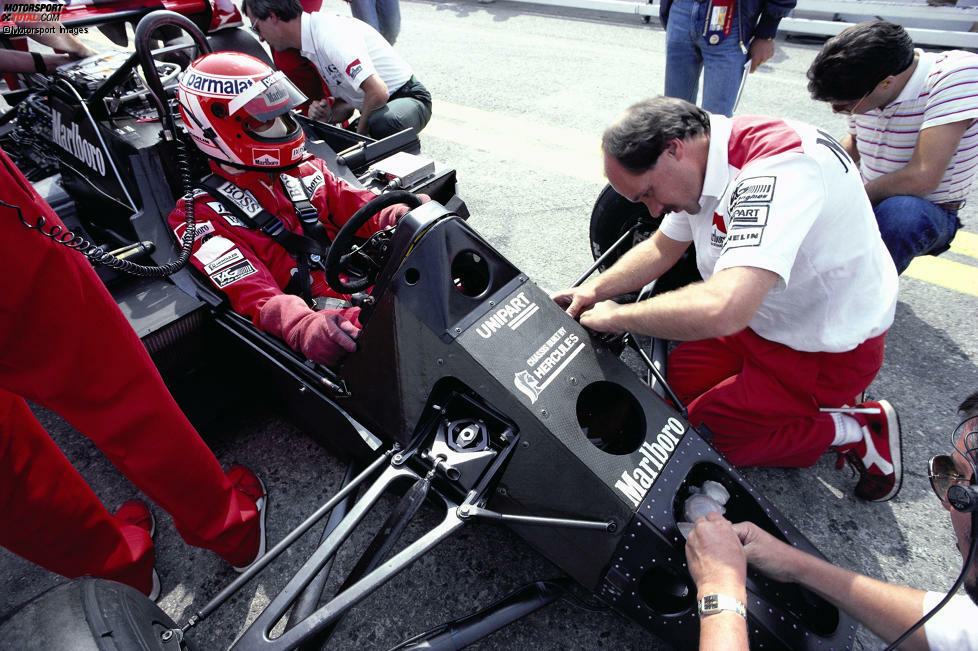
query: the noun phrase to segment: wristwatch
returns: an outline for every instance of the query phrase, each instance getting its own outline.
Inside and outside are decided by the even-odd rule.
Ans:
[[[736,613],[746,619],[746,610],[744,604],[735,598],[720,594],[710,594],[705,596],[698,601],[698,612],[701,617],[710,615],[725,611],[731,611]]]

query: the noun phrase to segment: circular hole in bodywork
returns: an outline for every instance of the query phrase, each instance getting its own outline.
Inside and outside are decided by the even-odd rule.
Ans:
[[[420,271],[414,267],[406,269],[404,273],[404,278],[405,282],[409,285],[415,285],[420,279]]]
[[[691,579],[679,571],[668,566],[654,566],[648,570],[640,580],[638,587],[638,596],[645,604],[655,611],[663,615],[677,615],[695,606],[696,589],[691,585]]]
[[[643,442],[646,431],[644,412],[638,400],[626,389],[620,385],[609,381],[597,381],[585,387],[578,396],[576,408],[578,423],[590,442],[599,449],[610,454],[620,455],[629,454],[637,450]]]
[[[474,297],[481,295],[488,289],[491,279],[489,265],[483,256],[472,250],[463,250],[453,258],[451,265],[451,273],[454,285],[463,295]]]

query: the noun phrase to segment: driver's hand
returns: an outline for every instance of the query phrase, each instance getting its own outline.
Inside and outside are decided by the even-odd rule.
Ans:
[[[584,311],[590,308],[597,300],[593,291],[586,285],[577,287],[554,293],[551,298],[572,317],[576,318]]]
[[[404,204],[397,204],[380,212],[374,219],[377,230],[382,230],[396,225],[399,219],[410,210],[408,206]],[[431,200],[427,194],[417,194],[418,198],[425,204]]]
[[[355,339],[359,336],[361,329],[358,319],[360,308],[328,309],[316,312],[309,308],[300,297],[286,294],[271,297],[260,310],[259,325],[263,330],[281,338],[293,349],[314,362],[329,365],[337,363],[344,354],[356,350]]]

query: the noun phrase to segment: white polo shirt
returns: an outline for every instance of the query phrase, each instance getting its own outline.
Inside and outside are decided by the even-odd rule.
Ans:
[[[352,17],[317,12],[301,14],[301,54],[313,63],[333,95],[346,101],[359,110],[362,106],[364,95],[359,86],[371,75],[376,73],[392,95],[412,77],[412,69],[396,51],[372,26]]]
[[[860,168],[865,181],[870,181],[906,166],[914,152],[919,132],[930,127],[967,120],[971,122],[964,134],[936,190],[925,198],[934,203],[950,203],[965,199],[978,172],[978,54],[961,51],[934,53],[917,50],[918,63],[907,83],[895,100],[884,107],[850,117],[848,131],[855,139],[860,158]]]
[[[750,321],[750,328],[763,338],[806,352],[845,352],[886,331],[894,320],[899,277],[879,233],[875,218],[856,166],[834,139],[812,126],[798,122],[751,116],[728,117],[712,115],[710,144],[699,214],[669,213],[659,228],[668,238],[695,243],[697,265],[704,278],[731,267],[754,267],[772,271],[780,277]]]

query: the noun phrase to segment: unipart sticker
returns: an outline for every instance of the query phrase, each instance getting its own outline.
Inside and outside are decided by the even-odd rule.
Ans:
[[[210,277],[217,287],[222,289],[240,280],[257,272],[257,269],[247,260],[246,260],[210,275]]]
[[[517,296],[498,308],[492,315],[476,328],[476,332],[484,339],[488,339],[498,330],[506,326],[512,330],[516,330],[539,310],[539,306],[527,298],[524,292],[520,292]]]

